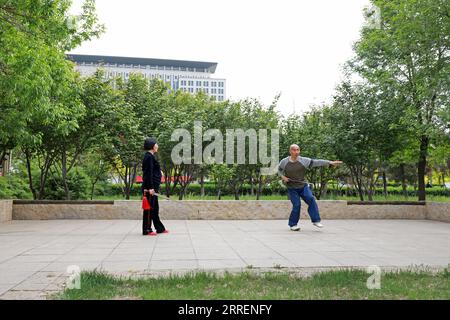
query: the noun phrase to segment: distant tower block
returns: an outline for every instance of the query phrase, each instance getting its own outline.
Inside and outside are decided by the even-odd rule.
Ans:
[[[210,62],[177,60],[142,58],[89,55],[69,54],[66,56],[76,64],[76,69],[80,72],[82,76],[89,76],[95,73],[98,68],[104,69],[106,78],[113,78],[120,77],[125,81],[129,80],[130,73],[141,73],[147,80],[160,79],[168,83],[173,90],[181,90],[185,92],[194,93],[202,91],[217,101],[222,101],[226,99],[226,80],[219,78],[210,78],[215,71],[218,63]]]

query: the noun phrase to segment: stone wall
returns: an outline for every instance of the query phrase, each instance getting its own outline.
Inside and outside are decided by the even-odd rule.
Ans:
[[[12,220],[13,202],[13,200],[0,200],[0,223],[10,221]]]
[[[160,212],[162,219],[219,219],[223,220],[232,219],[287,219],[291,209],[291,203],[287,200],[192,200],[174,201],[160,200]],[[34,219],[38,220],[53,219],[142,219],[141,201],[37,201],[15,200],[13,207],[13,220]],[[365,203],[337,200],[319,200],[318,205],[323,219],[429,219],[450,222],[450,203],[416,203],[412,202],[386,203]],[[302,219],[308,218],[306,204],[302,203]]]
[[[346,214],[353,219],[405,219],[422,220],[427,218],[425,203],[409,202],[356,202],[348,201],[346,209]]]
[[[450,222],[450,203],[448,202],[427,202],[426,206],[427,218],[427,219],[445,222]]]

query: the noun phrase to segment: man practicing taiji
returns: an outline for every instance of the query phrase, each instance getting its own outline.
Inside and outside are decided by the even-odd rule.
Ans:
[[[278,174],[286,185],[287,187],[289,197],[293,207],[289,219],[288,225],[292,231],[300,231],[298,224],[300,217],[301,202],[300,197],[308,204],[308,213],[313,224],[317,227],[323,228],[316,200],[305,178],[306,170],[314,167],[329,166],[337,166],[343,163],[340,161],[333,161],[318,159],[313,159],[300,156],[300,147],[293,143],[290,147],[290,156],[287,157],[281,160],[278,166]]]

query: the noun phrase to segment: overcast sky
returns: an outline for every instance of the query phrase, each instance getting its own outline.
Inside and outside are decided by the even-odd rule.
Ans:
[[[225,1],[203,0],[121,0],[96,0],[99,20],[106,25],[106,31],[102,36],[75,49],[71,53],[205,61],[219,63],[216,72],[212,77],[224,77],[227,81],[227,98],[235,100],[247,97],[255,97],[269,105],[276,93],[282,92],[278,109],[282,114],[300,113],[309,109],[310,105],[329,101],[336,85],[342,78],[341,65],[352,56],[352,43],[358,39],[360,30],[364,21],[362,9],[369,4],[369,0],[279,0],[275,1],[253,0],[229,0]],[[77,13],[83,0],[74,0],[72,13]]]

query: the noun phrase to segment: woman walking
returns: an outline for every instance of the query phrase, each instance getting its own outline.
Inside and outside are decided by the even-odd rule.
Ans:
[[[143,210],[143,222],[142,229],[143,235],[147,235],[154,236],[158,233],[168,233],[161,221],[159,217],[159,210],[158,197],[154,194],[159,191],[161,180],[161,171],[159,162],[156,159],[155,154],[158,150],[158,144],[154,138],[147,138],[144,142],[144,150],[146,150],[142,164],[143,175],[142,192],[144,197],[146,197],[150,205],[150,210]],[[152,229],[152,221],[155,228],[156,234]]]

